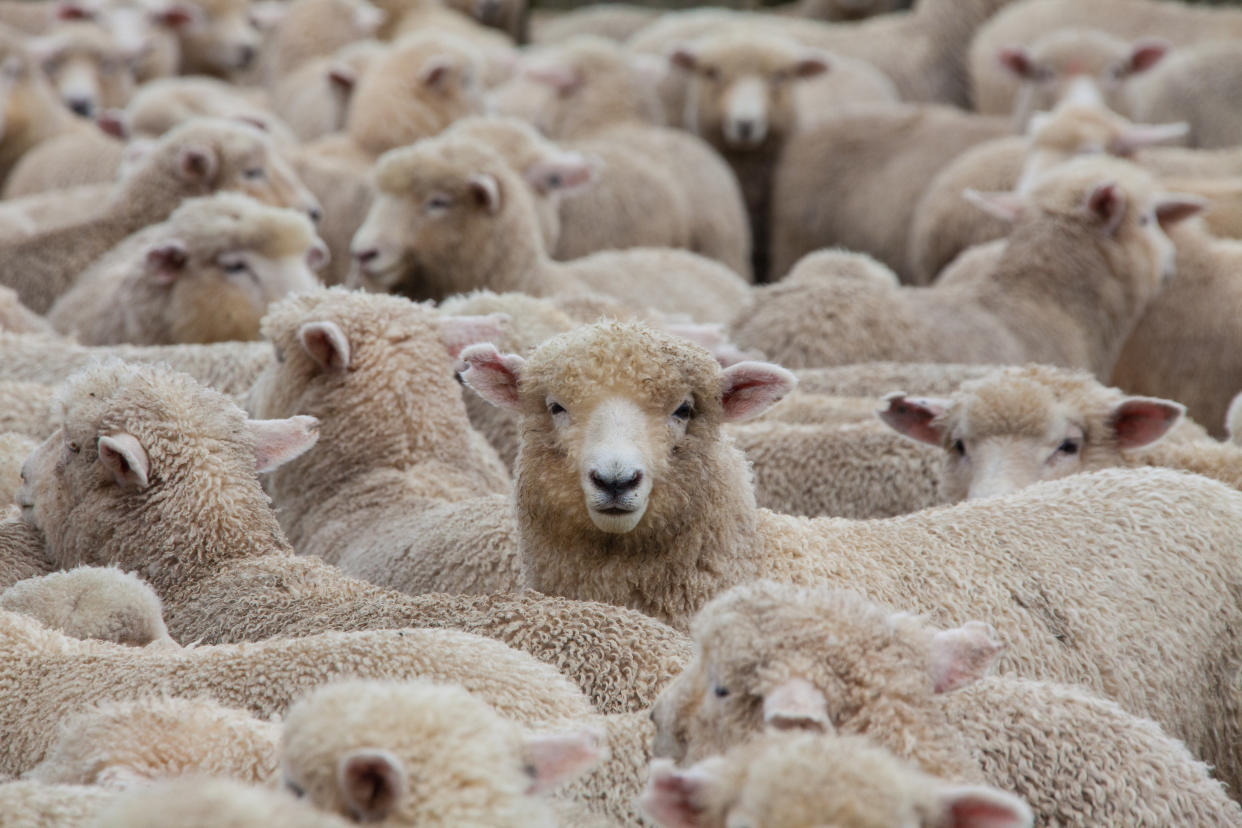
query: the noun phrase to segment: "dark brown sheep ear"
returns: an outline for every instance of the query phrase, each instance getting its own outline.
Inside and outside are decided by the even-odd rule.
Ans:
[[[378,822],[387,818],[406,791],[406,775],[402,764],[398,758],[383,749],[357,750],[343,757],[338,766],[338,784],[345,804],[355,819],[361,822]]]
[[[949,408],[950,401],[946,399],[923,397],[908,397],[902,392],[893,392],[884,398],[886,407],[876,412],[879,419],[898,433],[910,439],[936,446],[943,445],[943,429],[934,422]]]

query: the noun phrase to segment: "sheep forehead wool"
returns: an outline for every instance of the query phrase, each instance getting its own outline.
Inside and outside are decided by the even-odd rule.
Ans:
[[[748,74],[758,74],[766,77],[789,71],[798,60],[807,55],[808,50],[793,39],[770,33],[756,33],[737,30],[726,30],[720,34],[702,37],[692,42],[691,46],[697,66],[712,67],[726,77]]]
[[[1069,103],[1057,107],[1044,118],[1033,121],[1028,133],[1031,148],[1035,150],[1043,149],[1060,151],[1075,154],[1086,151],[1102,152],[1110,149],[1115,139],[1131,124],[1124,118],[1109,110],[1099,107]]]
[[[322,812],[286,794],[225,779],[188,778],[161,783],[126,794],[103,814],[96,828],[160,828],[172,824],[185,828],[344,828],[353,824]]]
[[[417,198],[439,190],[452,194],[461,193],[468,185],[467,177],[472,174],[508,175],[508,167],[496,152],[483,143],[458,137],[423,140],[413,145],[388,152],[381,156],[375,168],[376,183],[382,192],[396,196]]]
[[[1065,422],[1072,421],[1089,433],[1098,431],[1101,438],[1106,430],[1103,426],[1112,408],[1123,396],[1119,389],[1103,388],[1091,374],[1031,364],[1024,367],[1006,368],[984,378],[963,383],[952,397],[953,402],[942,416],[948,441],[967,434],[973,439],[1005,436],[1046,439],[1064,429]]]
[[[1052,32],[1038,39],[1030,48],[1031,57],[1038,63],[1060,73],[1097,75],[1113,67],[1129,53],[1130,45],[1120,39],[1103,31],[1083,28],[1068,28]]]
[[[192,240],[206,249],[201,254],[205,256],[220,251],[249,250],[274,259],[304,255],[319,240],[308,216],[293,210],[267,206],[242,193],[221,192],[211,196],[187,200],[169,217],[168,226],[174,237]]]
[[[1134,202],[1141,205],[1159,191],[1156,180],[1141,168],[1129,162],[1107,156],[1087,156],[1074,159],[1051,170],[1042,177],[1031,192],[1031,200],[1037,208],[1045,213],[1072,216],[1081,214],[1089,194],[1100,184],[1117,183]],[[1134,210],[1128,210],[1127,224],[1138,223]]]
[[[40,52],[45,59],[67,58],[73,56],[84,56],[98,62],[105,59],[119,56],[120,48],[112,34],[102,26],[88,22],[69,22],[59,24],[54,31],[40,40]]]

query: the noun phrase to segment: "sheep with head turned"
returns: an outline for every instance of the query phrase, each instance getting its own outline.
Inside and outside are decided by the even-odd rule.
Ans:
[[[337,630],[443,627],[495,637],[561,669],[581,683],[605,713],[641,709],[686,656],[685,637],[641,614],[614,607],[532,595],[453,596],[438,594],[410,597],[355,580],[318,559],[294,555],[255,473],[270,471],[307,449],[317,437],[313,417],[269,421],[249,420],[228,398],[162,366],[127,366],[116,362],[90,367],[63,385],[58,398],[62,425],[25,464],[25,484],[17,496],[27,522],[44,531],[48,556],[62,568],[88,563],[138,571],[161,596],[170,633],[179,641],[236,642]]]
[[[650,248],[603,252],[569,262],[552,261],[543,246],[536,212],[527,184],[490,148],[469,139],[447,135],[387,153],[375,168],[378,196],[351,244],[355,262],[348,284],[374,291],[398,292],[416,299],[435,298],[482,288],[503,292],[517,290],[541,296],[569,293],[598,292],[639,308],[685,314],[701,322],[723,322],[740,309],[749,293],[745,281],[718,262],[682,250]]]
[[[509,474],[490,445],[471,427],[454,374],[457,353],[468,344],[498,337],[505,317],[443,315],[399,297],[349,292],[338,288],[302,294],[276,304],[264,319],[263,331],[279,356],[254,383],[247,408],[264,420],[306,413],[317,418],[322,441],[316,449],[272,472],[266,483],[289,541],[302,555],[315,555],[341,568],[348,575],[414,594],[425,592],[512,593],[518,582],[516,533],[508,503]]]
[[[975,620],[955,629],[937,630],[917,616],[873,604],[851,592],[759,582],[732,589],[707,605],[695,620],[696,657],[690,668],[664,691],[654,707],[657,755],[695,761],[738,745],[766,729],[861,735],[932,773],[958,781],[982,781],[1011,790],[1030,805],[1040,824],[1242,824],[1242,810],[1203,764],[1154,724],[1076,687],[988,674],[1004,645],[990,626]]]
[[[554,337],[525,358],[481,345],[464,350],[465,380],[485,398],[520,412],[521,444],[513,482],[526,584],[544,593],[635,607],[681,628],[715,593],[760,576],[801,583],[848,584],[881,601],[914,603],[944,623],[986,616],[1011,643],[1005,664],[1023,676],[1083,684],[1165,724],[1231,779],[1236,773],[1228,740],[1215,735],[1230,728],[1231,678],[1242,655],[1227,631],[1239,611],[1227,597],[1237,576],[1232,531],[1242,494],[1205,478],[1160,469],[1110,470],[1042,484],[1005,498],[972,502],[883,521],[793,518],[756,508],[746,460],[721,432],[721,423],[757,415],[792,388],[792,375],[772,364],[744,362],[723,370],[707,351],[636,323],[600,323]],[[1221,601],[1185,600],[1188,590],[1200,594],[1206,576]],[[1138,614],[1133,603],[1136,593],[1150,598]],[[1188,659],[1178,668],[1169,663],[1169,652]],[[1160,527],[1136,536],[1135,525]],[[1192,691],[1186,675],[1201,677]]]
[[[665,828],[724,828],[737,824],[759,824],[769,828],[794,828],[814,824],[829,824],[843,828],[891,828],[896,825],[929,828],[1030,828],[1034,821],[1029,807],[1014,795],[987,786],[958,784],[918,768],[859,736],[827,737],[818,734],[772,732],[680,771],[667,760],[653,761],[650,780],[643,798],[645,812]]]
[[[222,193],[186,201],[165,220],[130,237],[78,277],[73,286],[54,303],[48,315],[54,327],[85,345],[203,343],[258,339],[260,321],[268,305],[290,293],[307,291],[319,284],[314,272],[327,264],[328,251],[306,216],[288,209],[269,207],[239,193]]]

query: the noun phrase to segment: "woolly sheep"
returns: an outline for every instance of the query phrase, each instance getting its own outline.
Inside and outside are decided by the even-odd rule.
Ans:
[[[104,27],[92,22],[71,22],[59,23],[49,35],[29,41],[27,47],[38,61],[66,107],[83,118],[91,118],[104,109],[124,106],[132,93],[134,85],[135,55],[128,53]]]
[[[23,155],[4,182],[3,195],[5,199],[24,198],[82,186],[100,186],[114,181],[126,158],[126,148],[121,142],[91,126],[83,128],[91,131],[71,131],[49,138]]]
[[[265,69],[269,86],[314,59],[330,56],[353,42],[373,37],[384,20],[385,13],[367,0],[297,0],[289,4],[266,46]]]
[[[488,400],[520,411],[522,443],[513,481],[526,585],[543,593],[632,606],[684,629],[693,613],[720,591],[760,576],[794,582],[848,585],[884,602],[911,602],[945,624],[986,616],[1011,645],[1004,664],[1024,676],[1083,684],[1163,723],[1232,781],[1236,776],[1231,738],[1214,735],[1235,726],[1221,695],[1230,696],[1239,653],[1229,630],[1238,611],[1230,597],[1236,567],[1233,531],[1242,495],[1212,480],[1165,470],[1111,470],[1040,484],[1006,498],[970,502],[889,520],[855,522],[793,518],[755,508],[746,460],[721,434],[721,423],[755,416],[790,389],[793,377],[770,363],[743,362],[724,370],[702,349],[635,323],[600,323],[556,336],[525,359],[481,345],[464,350],[465,381]],[[1134,611],[1134,595],[1147,596],[1141,612]]]
[[[83,273],[49,310],[48,318],[57,329],[85,345],[206,343],[258,339],[260,320],[268,305],[288,294],[312,289],[318,284],[313,272],[326,264],[329,253],[307,217],[295,211],[265,206],[243,194],[223,192],[186,201],[164,221],[122,241],[113,251]]]
[[[266,132],[282,147],[294,139],[288,127],[268,109],[264,95],[210,77],[194,76],[162,78],[143,85],[135,94],[123,112],[116,116],[113,128],[129,138],[158,138],[178,126],[196,117],[218,118],[252,124]]]
[[[91,786],[51,786],[33,782],[15,781],[0,783],[0,809],[5,815],[6,828],[47,828],[52,825],[61,828],[93,828],[98,818],[117,798],[117,792]]]
[[[196,0],[194,5],[200,16],[195,24],[178,28],[181,56],[180,75],[204,74],[237,81],[249,71],[258,56],[262,40],[257,16],[252,14],[250,0]]]
[[[15,493],[20,486],[20,469],[23,462],[37,446],[37,441],[23,433],[6,432],[0,433],[0,505],[6,506],[14,502]],[[46,420],[46,410],[49,406],[44,406],[44,417]]]
[[[159,598],[150,587],[133,573],[124,573],[115,568],[78,567],[71,570],[53,573],[20,581],[0,593],[0,609],[30,616],[46,627],[76,639],[96,639],[134,647],[159,646],[175,646],[164,623]]]
[[[104,215],[41,233],[30,238],[1,246],[4,253],[0,281],[16,290],[21,301],[34,311],[44,313],[80,272],[127,235],[167,217],[184,198],[224,190],[237,190],[270,205],[304,209],[314,217],[320,210],[264,134],[256,128],[232,122],[203,119],[188,123],[166,134],[118,185]]]
[[[385,154],[377,165],[375,176],[379,195],[351,244],[355,265],[348,284],[373,290],[398,292],[416,299],[435,298],[481,288],[499,291],[519,290],[536,295],[598,291],[640,308],[650,305],[661,311],[686,314],[702,322],[724,322],[739,310],[749,293],[745,281],[719,263],[676,249],[644,249],[604,252],[566,263],[553,262],[542,247],[536,212],[526,185],[491,149],[467,139],[444,136]]]
[[[346,828],[354,823],[321,812],[282,793],[223,779],[187,779],[173,781],[133,791],[117,798],[102,814],[95,828],[162,828],[170,823],[185,828]]]
[[[641,614],[606,606],[538,596],[405,596],[347,578],[338,569],[312,558],[294,556],[255,477],[304,450],[314,441],[313,420],[250,421],[226,398],[164,368],[111,363],[88,369],[65,384],[60,393],[63,426],[45,442],[26,465],[26,486],[17,494],[27,520],[45,533],[48,555],[62,568],[87,563],[139,571],[161,597],[169,630],[177,641],[243,641],[337,630],[444,627],[495,637],[563,670],[583,685],[603,713],[642,709],[686,657],[685,637]]]
[[[695,619],[696,661],[662,695],[654,707],[657,755],[697,759],[738,744],[766,728],[862,735],[930,772],[1005,786],[1030,804],[1040,824],[1242,824],[1242,809],[1185,747],[1155,726],[1075,687],[986,675],[1005,645],[990,626],[976,620],[956,629],[936,630],[909,613],[894,613],[851,592],[797,587],[761,581],[725,592],[705,608]]]
[[[553,810],[535,794],[549,792],[598,762],[602,756],[601,734],[589,730],[547,735],[530,735],[461,688],[427,682],[386,683],[340,682],[317,689],[289,709],[281,739],[281,765],[286,786],[321,809],[359,822],[415,826],[554,826]]]
[[[679,772],[666,759],[654,762],[644,802],[645,810],[665,828],[722,828],[737,824],[761,824],[767,828],[794,828],[814,824],[829,824],[843,828],[891,828],[895,826],[936,826],[950,828],[1031,828],[1034,819],[1028,806],[1018,798],[992,787],[960,785],[931,775],[858,736],[827,737],[816,734],[774,732]]]
[[[19,581],[44,575],[54,570],[51,562],[46,559],[45,544],[42,533],[21,519],[17,506],[6,506],[0,514],[0,589],[6,589]]]
[[[343,130],[349,103],[358,79],[364,75],[371,62],[383,52],[385,47],[377,41],[367,40],[353,43],[328,56],[307,61],[301,67],[275,82],[271,88],[271,108],[289,127],[299,140],[307,142]]]
[[[133,702],[139,710],[153,696],[205,699],[267,719],[281,713],[312,686],[344,678],[403,680],[419,678],[459,684],[488,702],[504,717],[527,725],[554,728],[592,718],[592,707],[570,681],[546,665],[487,638],[446,630],[411,629],[327,633],[238,645],[200,646],[177,650],[125,647],[98,641],[78,641],[44,628],[25,616],[0,611],[0,646],[7,662],[5,695],[12,700],[2,715],[8,736],[0,751],[0,770],[16,774],[34,768],[62,735],[60,721],[68,714],[88,709],[105,699],[113,703]],[[186,735],[188,747],[177,749],[192,754],[194,737]],[[91,749],[89,737],[81,748]],[[152,726],[158,738],[162,729]]]
[[[895,288],[826,276],[813,270],[803,275],[798,268],[782,283],[756,291],[756,300],[730,331],[734,341],[793,368],[878,360],[1024,363],[1030,361],[1087,369],[1106,378],[1134,324],[1174,272],[1175,247],[1163,231],[1201,209],[1202,202],[1191,196],[1164,193],[1152,178],[1135,166],[1110,158],[1082,158],[1053,169],[1008,214],[1016,223],[996,263],[982,271],[928,287]],[[815,336],[794,334],[814,326]]]
[[[320,447],[272,472],[266,482],[284,530],[298,553],[321,557],[349,575],[413,594],[425,592],[486,593],[513,592],[518,584],[516,531],[508,504],[509,474],[490,445],[470,426],[454,374],[456,356],[465,345],[497,337],[502,319],[483,316],[443,316],[399,297],[377,296],[335,289],[299,295],[277,304],[265,318],[263,331],[280,356],[256,381],[247,405],[252,414],[266,420],[302,413],[319,418]]]

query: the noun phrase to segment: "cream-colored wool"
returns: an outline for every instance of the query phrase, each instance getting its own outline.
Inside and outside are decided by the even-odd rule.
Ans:
[[[287,126],[267,108],[266,96],[256,91],[205,76],[183,77],[161,78],[143,85],[135,94],[121,116],[121,124],[131,137],[158,138],[174,128],[196,117],[206,117],[236,120],[255,125],[267,132],[282,146],[294,139]]]
[[[168,778],[197,775],[229,778],[257,785],[274,785],[278,780],[277,746],[281,726],[223,706],[209,698],[181,699],[153,696],[122,702],[106,702],[86,708],[64,719],[55,742],[49,748],[43,760],[24,774],[23,779],[49,784],[98,785],[111,788],[131,788]]]
[[[25,46],[42,64],[45,74],[64,105],[82,118],[92,119],[105,109],[124,107],[132,94],[135,82],[133,57],[106,28],[96,23],[70,20],[58,22],[47,35],[29,40]]]
[[[100,815],[118,799],[118,792],[94,786],[75,786],[45,785],[35,782],[13,781],[0,784],[0,807],[5,815],[5,828],[94,828]]]
[[[536,9],[531,16],[531,40],[536,43],[556,43],[578,36],[592,36],[623,43],[659,16],[660,12],[654,8],[624,3],[595,3],[564,10]]]
[[[97,186],[112,183],[124,161],[125,147],[121,142],[96,129],[91,132],[69,132],[50,138],[25,154],[5,180],[3,194],[6,199],[29,197],[82,186]]]
[[[253,643],[171,649],[126,647],[98,641],[79,641],[42,627],[26,616],[0,611],[0,646],[6,658],[5,693],[15,700],[2,715],[8,736],[0,751],[0,771],[8,773],[23,773],[40,763],[61,734],[61,718],[105,701],[136,703],[157,696],[210,699],[226,707],[242,710],[264,719],[280,714],[312,687],[336,680],[357,678],[402,681],[417,678],[459,684],[492,705],[503,717],[526,725],[556,728],[591,717],[593,708],[573,684],[550,667],[492,640],[448,630],[409,629],[327,633]]]
[[[99,184],[71,187],[0,202],[0,241],[14,241],[31,236],[41,231],[65,224],[71,224],[96,215],[101,205],[106,203],[113,186],[111,180],[106,184]]]
[[[41,532],[22,520],[16,506],[6,506],[0,513],[0,588],[5,589],[25,579],[36,578],[51,572],[54,568],[46,555],[44,538]]]
[[[114,803],[104,810],[94,828],[163,828],[171,823],[184,828],[335,828],[347,828],[354,823],[324,813],[284,793],[246,785],[231,780],[190,778],[168,782],[130,792],[115,798]]]
[[[202,119],[187,123],[163,136],[117,185],[104,213],[92,219],[40,233],[25,240],[1,245],[3,263],[0,267],[0,282],[15,289],[23,303],[36,312],[45,312],[82,271],[126,236],[167,217],[184,199],[223,190],[237,190],[267,204],[311,211],[319,207],[275,150],[270,138],[256,128],[236,122]]]
[[[443,627],[495,637],[557,667],[582,685],[603,713],[644,709],[665,681],[683,665],[688,646],[683,635],[638,613],[614,607],[532,595],[409,597],[345,577],[337,568],[312,558],[294,557],[254,473],[304,449],[312,437],[306,418],[271,422],[250,421],[227,399],[166,368],[110,364],[89,369],[65,384],[60,395],[65,426],[46,441],[27,466],[29,521],[45,531],[49,556],[62,568],[87,563],[139,571],[162,598],[169,631],[181,643],[240,641],[341,630]],[[146,489],[99,484],[103,470],[96,447],[102,437],[115,437],[119,429],[135,439],[148,461]]]
[[[975,818],[991,828],[1031,828],[1033,817],[1028,806],[1016,797],[994,788],[956,784],[925,772],[864,738],[854,736],[826,736],[810,733],[782,733],[774,731],[680,772],[664,759],[654,764],[644,801],[645,809],[665,828],[724,828],[739,824],[761,824],[767,828],[799,828],[827,823],[838,828],[892,828],[896,826],[973,826]]]
[[[367,0],[296,0],[290,3],[266,46],[264,59],[267,82],[270,86],[312,60],[330,56],[353,43],[373,37],[384,20],[385,13]]]
[[[796,402],[798,394],[818,394],[842,397],[868,397],[876,400],[898,388],[917,394],[947,394],[956,389],[962,382],[987,375],[998,366],[965,364],[872,362],[820,368],[794,370],[798,380],[797,392],[789,398]],[[772,409],[778,411],[782,403]]]
[[[526,40],[526,20],[528,12],[529,0],[446,0],[446,6],[471,17],[479,23],[489,28],[497,29],[507,34],[518,44]]]
[[[749,277],[751,242],[744,197],[728,165],[701,139],[681,131],[657,126],[662,120],[660,99],[636,57],[616,44],[584,36],[532,54],[522,73],[493,93],[492,109],[498,113],[526,118],[548,136],[579,152],[603,159],[604,165],[594,186],[561,210],[562,232],[567,240],[590,239],[557,251],[558,258],[571,258],[608,247],[661,246],[684,247],[722,262],[741,275]]]
[[[255,66],[263,40],[257,17],[252,13],[250,0],[196,0],[195,6],[202,14],[196,24],[178,28],[181,54],[180,75],[204,74],[236,81],[244,78]]]
[[[0,505],[6,507],[14,502],[16,491],[21,486],[20,469],[25,460],[37,447],[38,441],[24,433],[16,433],[12,431],[0,432]],[[42,417],[46,420],[47,412],[50,407],[50,396],[47,405],[42,406],[44,412]],[[4,394],[6,384],[0,384],[0,395]]]
[[[599,742],[604,734],[588,730],[549,736],[528,735],[520,725],[504,719],[482,701],[459,687],[423,682],[390,683],[340,682],[316,690],[290,708],[281,737],[281,765],[286,785],[324,811],[362,822],[391,826],[491,826],[549,828],[557,824],[552,808],[536,794],[552,790],[598,762],[605,752]]]
[[[755,291],[755,303],[740,315],[730,334],[740,347],[757,350],[786,367],[808,367],[880,360],[1010,363],[1038,362],[1087,369],[1107,378],[1128,335],[1174,271],[1174,247],[1163,230],[1199,207],[1188,196],[1168,195],[1144,170],[1113,158],[1076,159],[1046,174],[1024,200],[1007,243],[993,267],[927,287],[894,288],[824,275],[824,268],[795,272],[782,282]]]
[[[935,630],[917,616],[880,607],[851,592],[760,582],[730,590],[707,606],[695,619],[696,660],[665,692],[654,707],[657,755],[698,759],[732,747],[768,727],[862,735],[933,773],[963,782],[980,779],[1014,792],[1030,805],[1041,825],[1167,824],[1242,825],[1242,810],[1203,764],[1157,726],[1079,688],[986,674],[1005,644],[988,625],[976,620],[954,630]]]
[[[56,336],[25,336],[0,333],[0,373],[7,388],[32,400],[41,399],[47,392],[30,384],[57,385],[74,373],[107,358],[116,358],[135,363],[162,363],[190,375],[207,386],[229,395],[245,395],[261,372],[273,360],[273,352],[269,343],[236,342],[201,345],[84,347]],[[42,417],[42,427],[48,433],[56,427],[56,420],[48,418],[49,412],[39,401],[39,408],[28,412],[31,417]]]
[[[15,291],[5,287],[0,287],[0,331],[17,334],[38,333],[53,334],[53,329],[44,317],[31,311],[22,304]]]
[[[317,227],[318,234],[328,245],[331,256],[329,263],[320,274],[324,283],[330,285],[344,283],[352,265],[350,242],[370,209],[375,193],[369,174],[371,161],[330,156],[319,149],[320,141],[296,149],[291,154],[291,160],[296,173],[323,206],[323,216]],[[338,135],[327,140],[336,140],[346,147],[354,147],[348,138]]]
[[[840,246],[873,255],[897,271],[908,283],[913,277],[907,271],[907,240],[920,196],[943,167],[971,146],[1009,134],[1011,127],[1005,119],[981,117],[942,106],[899,104],[862,105],[791,137],[773,174],[771,252],[773,276],[784,276],[803,255],[826,246]]]
[[[466,343],[494,338],[503,321],[495,317],[449,317],[401,298],[349,292],[339,288],[303,294],[278,303],[264,319],[263,333],[280,355],[257,380],[246,407],[258,418],[271,419],[306,413],[319,419],[319,446],[270,474],[266,486],[289,541],[301,555],[314,555],[338,566],[348,575],[413,594],[439,592],[482,594],[514,591],[519,583],[516,530],[508,500],[510,477],[493,448],[470,425],[454,373],[456,355]]]
[[[680,250],[654,248],[604,252],[566,263],[551,261],[543,247],[535,208],[526,184],[490,148],[464,138],[445,136],[386,154],[376,168],[377,199],[351,245],[357,265],[351,273],[350,284],[373,290],[398,292],[416,299],[435,298],[482,288],[498,291],[523,291],[536,296],[596,291],[637,308],[684,314],[701,322],[724,322],[741,308],[750,292],[740,277],[717,262]]]
[[[328,56],[309,60],[296,69],[271,84],[271,103],[273,111],[286,123],[298,139],[309,142],[343,129],[349,104],[358,79],[364,75],[371,62],[387,48],[376,40],[365,40],[353,43]]]
[[[209,343],[259,339],[259,323],[268,305],[288,294],[312,290],[319,284],[314,272],[328,261],[328,251],[307,216],[292,210],[266,206],[241,193],[221,192],[208,197],[188,199],[164,221],[133,234],[79,276],[72,287],[56,301],[47,315],[54,327],[85,345]]]
[[[1210,41],[1184,49],[1175,50],[1151,72],[1130,89],[1125,112],[1136,121],[1147,123],[1183,121],[1189,125],[1188,142],[1190,146],[1205,148],[1235,148],[1242,140],[1242,121],[1230,105],[1232,90],[1236,88],[1242,73],[1242,52],[1235,43],[1227,41]]]
[[[527,585],[544,593],[635,607],[682,628],[713,595],[757,577],[859,588],[874,600],[909,605],[947,626],[982,616],[999,629],[1010,647],[1003,665],[1021,676],[1081,684],[1165,725],[1232,783],[1240,775],[1234,756],[1233,678],[1242,654],[1231,631],[1242,617],[1230,596],[1237,578],[1236,525],[1242,494],[1207,478],[1161,469],[1111,470],[1040,484],[1006,498],[977,501],[882,521],[808,520],[757,509],[744,457],[721,433],[722,420],[753,416],[790,388],[791,378],[775,366],[747,362],[722,370],[706,351],[637,324],[607,323],[577,329],[544,342],[526,361],[478,347],[466,350],[466,382],[521,412],[522,446],[515,471],[515,495]],[[597,499],[587,473],[598,463],[615,476],[638,470],[641,496],[615,501],[629,507],[625,516],[594,512]],[[612,425],[594,438],[601,416]]]
[[[1199,425],[1182,420],[1181,404],[1149,397],[1129,397],[1117,388],[1108,388],[1088,374],[1041,366],[1002,369],[987,377],[962,384],[952,395],[942,398],[893,396],[879,415],[897,431],[941,450],[941,491],[947,502],[1008,494],[1036,482],[1109,467],[1155,465],[1203,474],[1235,488],[1242,487],[1242,454],[1236,447],[1210,440]]]
[[[159,598],[150,587],[133,573],[125,573],[116,568],[84,566],[21,581],[0,592],[0,609],[29,616],[42,625],[72,638],[101,640],[134,647],[159,646],[175,646],[164,623]]]

